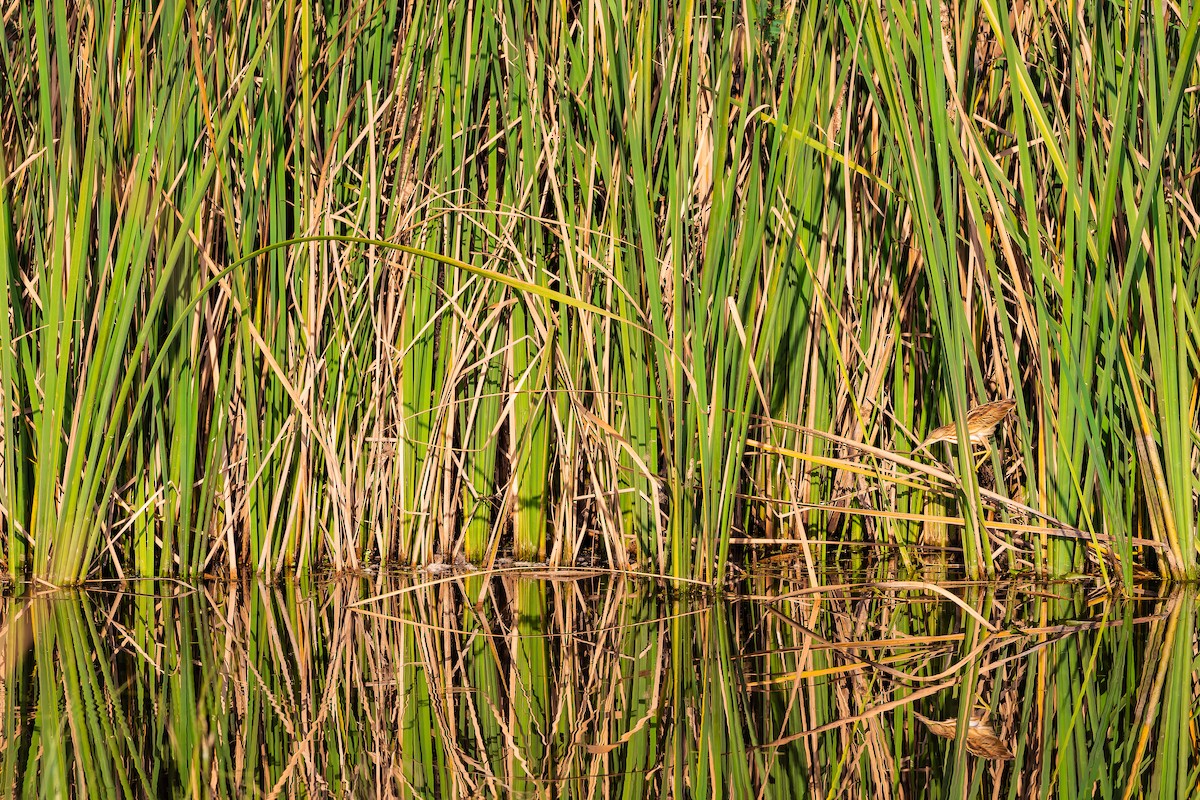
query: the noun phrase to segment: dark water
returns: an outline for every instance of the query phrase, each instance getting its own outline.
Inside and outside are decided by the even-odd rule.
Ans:
[[[546,797],[601,798],[698,797],[828,798],[1188,797],[1197,794],[1197,637],[1195,596],[1187,593],[1129,599],[1092,595],[1081,585],[948,586],[962,605],[913,584],[856,585],[769,601],[800,586],[778,578],[748,581],[736,597],[672,590],[663,584],[593,575],[551,580],[510,575],[445,577],[417,589],[409,576],[297,586],[131,583],[89,591],[5,598],[2,605],[3,758],[6,794],[23,797]],[[963,730],[973,707],[978,721],[966,739],[937,737]]]

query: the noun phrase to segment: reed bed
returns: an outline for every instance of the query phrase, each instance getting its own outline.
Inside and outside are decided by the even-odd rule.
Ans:
[[[422,584],[408,578],[341,582],[313,590],[293,583],[111,584],[109,591],[51,592],[6,600],[0,627],[3,637],[3,782],[10,796],[225,797],[797,797],[1191,797],[1200,776],[1200,754],[1191,733],[1197,717],[1195,596],[1092,598],[1094,584],[955,586],[962,606],[919,588],[890,588],[868,576],[856,585],[811,592],[802,563],[782,574],[740,585],[737,597],[681,593],[645,580],[574,573],[549,582],[515,574],[458,574]],[[954,735],[974,706],[983,711],[1004,758],[980,757],[932,731],[939,721]]]
[[[206,3],[16,0],[3,4],[0,60],[0,381],[3,554],[10,576],[65,586],[96,577],[286,574],[387,564],[528,561],[560,566],[598,562],[720,585],[759,553],[802,552],[810,572],[881,549],[911,565],[939,551],[973,575],[1095,573],[1128,590],[1142,572],[1177,578],[1197,576],[1197,364],[1200,228],[1200,4],[1047,3],[1040,0],[569,3],[448,0]],[[962,435],[970,406],[1011,396],[1017,408],[984,458],[944,445],[913,455],[930,430],[952,421]]]

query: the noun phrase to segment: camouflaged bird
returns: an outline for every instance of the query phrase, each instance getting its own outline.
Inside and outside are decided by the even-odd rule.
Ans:
[[[975,709],[969,721],[966,736],[966,748],[968,752],[980,757],[998,760],[1011,760],[1014,756],[1007,744],[1001,741],[988,722],[988,714],[987,710]],[[957,724],[955,719],[940,721],[930,719],[914,711],[914,716],[928,727],[934,735],[954,741],[956,737]]]
[[[974,407],[967,412],[966,425],[971,445],[986,444],[996,429],[1011,413],[1017,404],[1012,399],[997,401]],[[928,447],[938,442],[944,441],[956,444],[958,440],[956,426],[954,422],[934,429],[920,446],[918,450]]]

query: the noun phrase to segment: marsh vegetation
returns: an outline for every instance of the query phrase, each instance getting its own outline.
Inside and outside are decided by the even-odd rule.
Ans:
[[[1178,586],[1199,576],[1200,4],[966,0],[619,2],[15,0],[0,3],[0,527],[4,785],[16,795],[178,796],[963,797],[1175,797],[1197,787],[1195,597]]]
[[[4,6],[2,131],[0,380],[4,553],[12,577],[68,585],[93,577],[277,574],[504,557],[562,565],[592,561],[721,584],[751,546],[800,548],[815,571],[853,545],[874,545],[915,564],[921,544],[952,548],[967,575],[1100,573],[1110,586],[1131,588],[1139,571],[1176,577],[1196,575],[1197,300],[1199,280],[1197,6],[962,2],[610,4],[476,2],[80,3],[39,0]],[[970,406],[1009,397],[1016,405],[985,459],[943,444],[907,458],[936,426],[963,423]]]

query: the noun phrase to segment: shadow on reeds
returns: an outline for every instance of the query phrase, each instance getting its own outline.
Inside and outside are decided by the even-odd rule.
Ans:
[[[463,575],[416,586],[409,577],[332,582],[306,591],[293,586],[128,584],[115,588],[3,600],[3,785],[10,796],[195,797],[226,796],[495,797],[1184,797],[1196,787],[1196,608],[1193,594],[1127,599],[1088,596],[1080,585],[950,585],[960,604],[911,584],[843,584],[817,593],[790,589],[782,577],[747,580],[738,594],[721,597],[671,591],[662,584],[594,574],[564,579]]]

